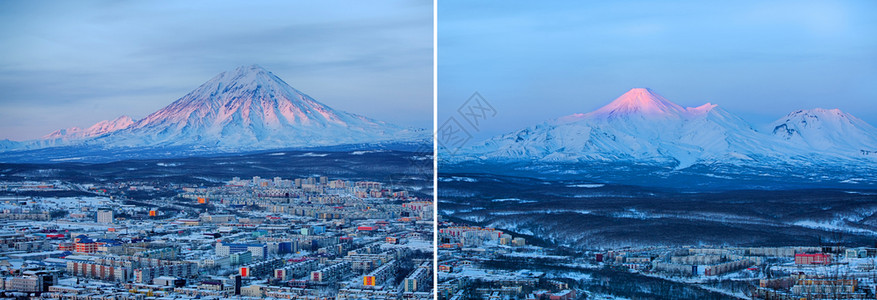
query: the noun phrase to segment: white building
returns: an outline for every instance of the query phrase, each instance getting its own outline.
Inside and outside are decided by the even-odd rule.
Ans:
[[[106,224],[112,224],[114,219],[112,209],[108,208],[102,208],[97,210],[97,214],[96,219],[97,223]]]

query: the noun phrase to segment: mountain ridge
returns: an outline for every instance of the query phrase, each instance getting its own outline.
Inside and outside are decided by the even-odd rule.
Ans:
[[[41,140],[62,139],[78,139],[94,137],[109,133],[126,128],[135,122],[133,119],[126,115],[124,115],[112,120],[106,120],[100,121],[85,129],[74,127],[56,130],[40,138]]]
[[[112,149],[160,149],[164,147],[200,149],[210,149],[222,153],[264,150],[280,148],[299,148],[370,144],[378,145],[389,143],[426,142],[430,134],[424,129],[405,128],[359,115],[333,109],[291,86],[269,71],[257,65],[248,65],[220,73],[177,100],[139,120],[124,116],[111,121],[102,121],[84,130],[75,127],[52,132],[41,139],[21,142],[5,141],[0,146],[2,152],[35,150],[53,147]]]
[[[850,114],[837,109],[814,108],[814,109],[794,111],[770,124],[772,134],[779,138],[811,148],[823,151],[827,150],[861,152],[877,152],[877,128]],[[826,134],[826,131],[830,132],[835,134]]]
[[[615,161],[672,166],[676,170],[699,164],[719,163],[768,165],[780,162],[793,164],[816,158],[823,162],[837,163],[861,161],[871,162],[877,155],[865,155],[871,151],[877,154],[877,133],[869,124],[839,110],[826,110],[840,117],[826,119],[827,124],[838,124],[821,133],[814,133],[814,128],[793,128],[792,132],[799,133],[806,129],[800,141],[794,141],[795,137],[784,139],[777,135],[760,132],[743,119],[710,102],[696,107],[683,107],[670,101],[648,88],[634,88],[595,111],[565,116],[487,139],[483,142],[462,148],[449,162],[480,160],[558,162],[593,161]],[[828,146],[820,148],[812,146],[818,138],[831,141]],[[773,124],[778,132],[783,132],[782,128],[791,128],[792,124]],[[798,114],[806,114],[807,110],[798,110]],[[794,112],[785,118],[791,119]],[[852,140],[844,136],[855,136]],[[855,142],[856,138],[865,142]]]

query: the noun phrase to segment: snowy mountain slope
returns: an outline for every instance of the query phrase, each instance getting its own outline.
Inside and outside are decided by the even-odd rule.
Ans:
[[[710,103],[697,107],[685,108],[673,103],[649,89],[635,87],[607,105],[591,113],[570,115],[490,139],[462,150],[456,160],[531,160],[547,162],[603,161],[610,162],[628,162],[667,165],[680,169],[699,163],[719,162],[736,164],[749,163],[764,165],[779,162],[799,161],[813,153],[812,149],[802,148],[799,144],[756,131],[744,120]],[[833,155],[832,159],[846,159],[850,157]]]
[[[96,137],[123,129],[128,127],[135,122],[128,116],[121,116],[113,120],[107,120],[101,121],[85,129],[81,129],[77,127],[73,127],[65,129],[61,129],[53,132],[42,137],[41,140],[59,140],[66,141]]]
[[[275,75],[256,65],[241,67],[218,75],[178,100],[136,122],[129,127],[92,142],[107,145],[134,147],[164,145],[168,146],[189,145],[207,146],[229,151],[289,147],[301,147],[423,139],[426,134],[423,130],[407,129],[358,115],[335,110],[291,87]]]
[[[128,127],[135,122],[129,116],[122,116],[112,120],[103,120],[85,129],[74,127],[56,130],[38,139],[23,141],[11,141],[7,140],[0,145],[0,151],[27,150],[73,145],[111,133]]]
[[[133,152],[140,148],[149,151],[159,152],[163,149],[191,149],[196,153],[216,152],[221,153],[287,148],[298,148],[358,144],[422,143],[429,140],[430,136],[425,130],[404,128],[358,115],[332,109],[290,86],[272,73],[257,65],[250,65],[221,73],[171,104],[137,121],[126,116],[110,121],[103,121],[86,129],[72,128],[58,130],[38,140],[19,142],[9,141],[0,145],[1,152],[20,151],[62,146],[91,153],[98,149],[126,149]]]
[[[877,128],[849,114],[836,109],[825,109],[818,108],[809,110],[798,110],[770,124],[771,134],[777,138],[789,141],[799,147],[815,152],[820,152],[843,156],[843,155],[854,156],[860,155],[865,156],[877,156]]]
[[[20,147],[22,142],[9,140],[10,139],[3,139],[5,140],[0,140],[0,151],[4,151],[21,148]]]

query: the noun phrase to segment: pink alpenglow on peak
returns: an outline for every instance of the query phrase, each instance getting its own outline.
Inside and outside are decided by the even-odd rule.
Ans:
[[[596,116],[610,116],[622,114],[632,114],[636,113],[646,115],[654,115],[677,114],[685,113],[686,109],[668,100],[662,96],[647,88],[633,88],[616,99],[607,105],[589,114]]]
[[[685,168],[700,161],[730,157],[748,159],[762,148],[762,138],[743,120],[709,103],[693,108],[685,108],[646,88],[633,88],[607,105],[593,112],[569,115],[521,130],[496,137],[463,150],[480,159],[500,159],[537,158],[543,161],[576,161],[585,160],[608,161],[631,160],[674,164],[678,168]]]
[[[99,122],[85,129],[75,127],[56,131],[39,139],[24,141],[0,140],[0,159],[7,161],[109,161],[135,158],[139,159],[194,156],[282,149],[294,150],[323,148],[339,151],[370,149],[419,149],[432,142],[432,135],[425,129],[405,127],[334,109],[297,90],[272,73],[257,65],[249,65],[219,74],[175,101],[139,120],[124,116],[111,120]],[[392,90],[382,96],[394,96]]]
[[[357,119],[372,123],[372,121],[359,118],[333,110],[290,86],[272,73],[257,65],[239,67],[234,70],[221,73],[177,101],[137,122],[132,128],[139,129],[155,126],[166,127],[194,126],[215,133],[223,130],[226,125],[237,125],[262,127],[278,130],[290,126],[319,126],[324,127],[330,124],[344,126],[352,119]]]
[[[429,137],[428,132],[422,129],[406,128],[331,108],[289,85],[277,76],[258,65],[249,65],[222,72],[177,100],[137,121],[126,117],[99,123],[84,131],[96,135],[87,141],[87,145],[106,148],[175,147],[190,149],[208,149],[215,152],[229,152],[304,147],[419,142],[426,141]]]
[[[206,145],[225,151],[321,146],[419,140],[428,135],[422,130],[404,128],[362,116],[333,109],[291,86],[272,73],[258,65],[242,66],[219,74],[176,101],[136,122],[127,129],[107,137],[106,142],[113,145],[134,146],[162,145],[167,146]]]
[[[134,121],[131,117],[123,115],[113,120],[107,120],[99,122],[85,130],[86,136],[98,136],[104,134],[113,132],[124,129],[130,126]]]
[[[72,127],[55,131],[42,137],[41,140],[70,140],[83,139],[95,137],[110,133],[127,128],[135,122],[128,116],[122,116],[112,120],[103,120],[93,125],[86,129],[82,129],[78,127]]]
[[[83,130],[78,127],[69,127],[71,128],[60,129],[52,132],[40,138],[40,139],[45,140],[60,139],[77,135]]]
[[[712,111],[718,106],[711,103],[707,103],[697,107],[683,107],[675,103],[670,101],[654,91],[648,88],[633,88],[608,104],[594,111],[587,113],[578,113],[561,117],[553,121],[559,124],[571,122],[576,122],[584,120],[598,120],[611,121],[617,119],[625,119],[633,117],[645,121],[654,121],[660,119],[670,119],[674,120],[695,118],[703,116]]]
[[[707,103],[700,106],[692,108],[690,107],[685,109],[689,112],[694,113],[703,113],[708,112],[714,108],[716,108],[718,105],[710,103]]]
[[[670,166],[680,170],[699,163],[768,164],[775,162],[796,163],[802,160],[810,162],[817,158],[831,163],[864,159],[870,163],[877,158],[877,129],[854,117],[837,110],[818,109],[797,111],[778,121],[765,133],[756,130],[744,120],[710,103],[695,107],[683,108],[649,89],[635,88],[594,112],[570,115],[498,136],[461,150],[458,160],[517,160],[521,159],[554,162],[600,161],[604,162],[623,161]]]
[[[124,148],[135,156],[139,150],[145,153],[166,153],[154,150],[162,148],[194,153],[233,153],[245,151],[331,146],[374,147],[410,146],[430,142],[431,135],[424,129],[402,127],[355,114],[334,109],[293,88],[277,76],[257,65],[249,65],[219,74],[167,106],[136,121],[125,115],[111,121],[102,121],[86,129],[70,128],[56,131],[38,140],[0,144],[0,150],[7,151],[40,149],[50,147],[72,146],[85,152]]]

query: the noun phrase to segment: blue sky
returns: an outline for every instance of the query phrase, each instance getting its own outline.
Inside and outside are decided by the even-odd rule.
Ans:
[[[54,130],[73,126],[86,127],[99,121],[125,115],[138,119],[171,103],[219,73],[242,65],[259,64],[285,80],[289,84],[331,107],[406,126],[431,128],[433,111],[433,4],[425,1],[317,1],[1,1],[0,7],[0,92],[0,139],[26,139],[39,137]]]
[[[496,117],[483,121],[477,131],[471,130],[478,140],[565,115],[592,111],[608,103],[631,88],[648,87],[682,106],[696,106],[710,102],[742,117],[759,128],[795,110],[820,107],[842,109],[877,127],[877,1],[662,1],[573,1],[544,3],[536,1],[486,1],[476,4],[464,1],[448,1],[438,3],[438,104],[439,124],[456,113],[456,109],[476,90],[495,107]]]

